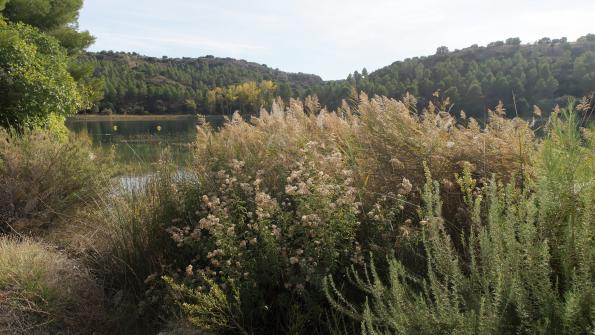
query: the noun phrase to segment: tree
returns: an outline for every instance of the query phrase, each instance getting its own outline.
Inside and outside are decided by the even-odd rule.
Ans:
[[[68,59],[65,50],[61,47],[56,39],[41,32],[37,29],[22,23],[10,24],[0,18],[0,127],[10,127],[20,130],[46,124],[52,113],[64,116],[76,113],[83,106],[85,101],[82,97],[73,78],[68,71],[67,63]]]
[[[595,89],[595,52],[589,51],[582,55],[577,58],[574,67],[574,73],[584,87],[590,87],[591,89]]]
[[[368,77],[368,70],[364,67],[362,70],[362,75],[364,78]]]
[[[441,47],[438,47],[436,51],[436,55],[444,55],[448,54],[449,50],[448,47],[444,46],[439,46]]]
[[[35,27],[57,38],[63,46],[71,53],[75,53],[82,50],[92,44],[94,38],[87,32],[77,32],[77,23],[79,12],[83,4],[83,0],[8,0],[2,13],[9,22],[21,22]]]
[[[577,43],[578,42],[582,43],[595,42],[595,34],[588,34],[586,35],[581,37],[577,39]]]
[[[197,105],[195,101],[191,99],[186,99],[185,102],[185,109],[191,112],[196,112],[197,108]]]
[[[468,87],[464,101],[463,101],[466,111],[472,111],[477,114],[483,111],[483,106],[482,102],[483,96],[481,85],[476,79]]]
[[[292,96],[291,86],[287,83],[280,83],[278,87],[278,95],[285,101],[289,101],[289,100]]]
[[[521,42],[520,38],[516,37],[512,38],[510,38],[506,39],[505,44],[508,45],[520,45],[521,43]]]

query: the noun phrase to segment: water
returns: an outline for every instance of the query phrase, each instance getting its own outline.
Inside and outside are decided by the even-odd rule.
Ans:
[[[91,119],[83,117],[68,118],[67,123],[68,128],[77,135],[89,137],[95,146],[108,150],[113,150],[116,162],[126,165],[149,165],[158,161],[164,148],[169,148],[172,160],[181,166],[190,161],[190,144],[194,141],[196,134],[196,118],[192,116],[184,117],[164,117],[158,116],[154,117],[148,116],[140,118],[133,118],[102,116],[95,116]],[[205,119],[215,127],[221,126],[224,120],[223,116],[209,116]]]

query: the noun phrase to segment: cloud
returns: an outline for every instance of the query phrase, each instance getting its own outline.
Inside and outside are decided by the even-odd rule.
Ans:
[[[108,32],[94,32],[103,40],[115,41],[120,45],[124,45],[128,43],[132,43],[138,46],[149,48],[155,47],[157,42],[160,46],[181,47],[185,49],[199,49],[205,51],[215,51],[222,54],[240,54],[244,52],[254,52],[265,48],[262,46],[231,41],[223,41],[218,39],[195,35],[184,35],[178,34],[174,35],[154,34],[147,34],[139,35]]]
[[[105,49],[133,51],[154,56],[195,56],[209,54],[246,59],[290,71],[316,73],[327,79],[345,78],[349,72],[366,67],[371,70],[405,58],[433,54],[438,46],[445,45],[452,50],[475,44],[483,45],[510,37],[519,37],[527,44],[547,35],[553,38],[565,36],[572,40],[588,33],[593,33],[592,14],[595,10],[595,0],[565,0],[563,7],[558,0],[484,0],[422,0],[412,1],[390,0],[228,0],[221,2],[202,0],[86,0],[80,19],[80,27],[90,31],[98,37],[94,50]]]

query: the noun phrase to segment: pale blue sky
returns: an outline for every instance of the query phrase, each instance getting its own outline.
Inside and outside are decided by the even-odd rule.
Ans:
[[[89,50],[135,51],[149,56],[194,57],[209,55],[246,59],[286,71],[318,74],[325,79],[343,79],[351,72],[365,67],[370,71],[404,58],[433,54],[438,46],[445,45],[452,50],[475,44],[482,45],[509,37],[520,37],[524,44],[546,36],[553,38],[568,37],[570,41],[588,33],[595,33],[595,0],[406,0],[218,0],[86,0],[80,16],[80,28],[91,32],[98,40]]]

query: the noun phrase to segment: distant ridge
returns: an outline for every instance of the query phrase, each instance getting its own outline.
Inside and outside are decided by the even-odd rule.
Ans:
[[[110,52],[88,53],[86,58],[97,64],[96,74],[104,79],[106,84],[105,97],[95,112],[107,109],[117,113],[145,114],[150,113],[163,114],[195,111],[186,107],[190,99],[199,112],[204,112],[208,91],[250,81],[259,82],[268,79],[277,85],[277,94],[286,97],[304,97],[310,94],[317,94],[321,104],[333,109],[340,105],[341,100],[349,98],[354,91],[397,98],[409,93],[417,97],[420,107],[426,104],[436,91],[440,91],[440,98],[449,97],[456,111],[463,109],[470,116],[484,117],[486,109],[495,106],[500,100],[511,115],[530,116],[535,104],[547,112],[557,104],[564,104],[570,96],[579,98],[595,91],[595,35],[589,34],[571,43],[564,38],[556,39],[544,38],[534,43],[523,45],[518,37],[494,42],[484,46],[474,45],[461,50],[449,51],[447,47],[439,47],[434,55],[411,58],[396,62],[370,73],[365,69],[351,73],[343,80],[323,81],[318,75],[285,72],[260,64],[237,59],[208,56],[196,58],[161,58],[141,56],[135,53]]]

